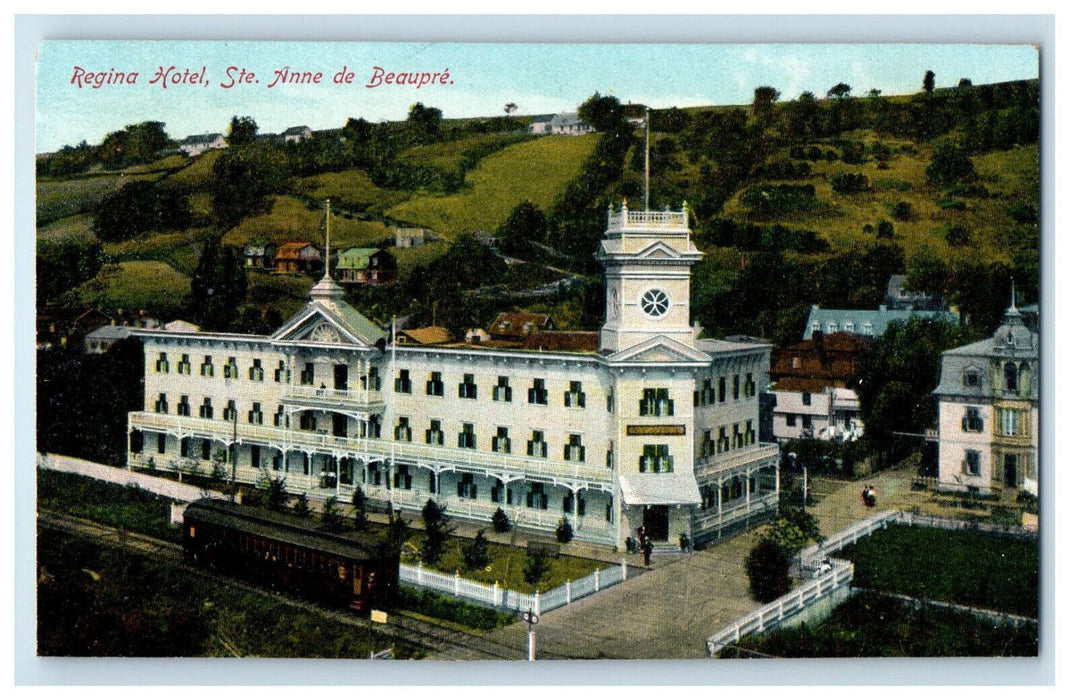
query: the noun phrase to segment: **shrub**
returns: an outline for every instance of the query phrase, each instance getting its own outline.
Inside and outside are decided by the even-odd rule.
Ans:
[[[877,238],[883,238],[890,239],[894,238],[895,232],[893,223],[884,219],[877,222],[875,229]]]
[[[568,522],[566,518],[562,517],[556,526],[555,535],[558,542],[562,544],[565,544],[571,541],[574,535],[572,525]]]
[[[971,244],[971,233],[966,227],[955,225],[948,223],[944,234],[946,242],[952,247],[967,246]]]
[[[940,209],[949,210],[963,211],[967,209],[966,203],[960,200],[947,199],[938,200],[937,204]]]
[[[910,221],[913,215],[912,207],[910,203],[905,201],[900,201],[890,206],[890,213],[897,221]]]
[[[454,529],[448,525],[444,506],[440,506],[432,499],[428,499],[422,511],[422,516],[424,523],[425,533],[420,552],[420,557],[424,563],[431,565],[436,564],[444,552],[448,539]]]
[[[751,549],[745,564],[745,570],[748,577],[751,595],[757,601],[765,603],[775,600],[788,592],[792,586],[788,573],[788,551],[772,540],[763,539]]]
[[[337,497],[333,496],[326,499],[321,516],[321,527],[325,530],[336,533],[342,532],[346,528],[344,519],[340,512]]]
[[[267,504],[270,510],[280,512],[285,509],[289,500],[289,496],[285,488],[285,479],[276,477],[272,477],[267,483]]]
[[[867,177],[863,174],[851,173],[840,173],[830,178],[830,184],[834,191],[840,194],[850,194],[869,190],[869,182]]]
[[[365,495],[361,487],[356,486],[352,499],[354,528],[357,530],[365,530],[368,524],[368,519],[366,511],[366,500]]]
[[[309,517],[310,513],[311,513],[308,500],[305,494],[301,493],[296,499],[293,510],[296,515],[302,517]]]
[[[478,630],[492,630],[511,623],[517,619],[514,615],[460,601],[426,590],[417,590],[402,586],[399,590],[399,603],[400,607],[433,617],[451,621]]]
[[[549,567],[545,550],[541,549],[537,549],[530,552],[527,557],[524,568],[524,578],[526,582],[533,585],[537,585],[541,580]]]
[[[465,567],[472,570],[486,567],[492,560],[492,556],[489,551],[488,542],[482,530],[479,530],[470,544],[463,549],[463,556]]]
[[[1009,216],[1016,222],[1022,224],[1034,224],[1038,223],[1038,212],[1034,206],[1027,204],[1017,204],[1010,208],[1008,212]]]
[[[763,183],[748,187],[741,195],[740,200],[754,214],[762,216],[768,216],[792,213],[799,211],[809,211],[816,206],[816,193],[813,185],[798,185]]]
[[[508,532],[511,526],[509,519],[507,515],[502,508],[498,507],[491,519],[493,528],[495,532],[500,533]]]

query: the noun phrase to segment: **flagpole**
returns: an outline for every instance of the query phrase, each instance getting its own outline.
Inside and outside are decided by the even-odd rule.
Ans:
[[[644,212],[649,211],[649,108],[645,108],[645,122],[644,126],[645,136],[645,152],[644,185]]]

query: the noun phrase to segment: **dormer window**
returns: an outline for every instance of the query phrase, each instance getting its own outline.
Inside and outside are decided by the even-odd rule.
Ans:
[[[970,388],[978,388],[981,384],[980,372],[974,369],[969,369],[964,372],[963,381],[964,386]]]

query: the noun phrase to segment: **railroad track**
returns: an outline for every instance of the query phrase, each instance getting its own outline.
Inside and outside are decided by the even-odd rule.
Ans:
[[[389,614],[387,623],[379,624],[347,612],[308,601],[300,600],[265,587],[255,585],[239,579],[210,572],[186,563],[182,546],[147,535],[121,530],[112,526],[54,511],[38,511],[38,526],[95,540],[109,546],[116,546],[151,555],[205,578],[226,579],[229,583],[253,592],[271,596],[289,606],[324,615],[346,624],[365,629],[371,629],[430,653],[443,654],[452,650],[463,650],[484,659],[522,660],[526,658],[526,645],[507,646],[478,634],[393,612]],[[546,658],[567,658],[559,655]]]

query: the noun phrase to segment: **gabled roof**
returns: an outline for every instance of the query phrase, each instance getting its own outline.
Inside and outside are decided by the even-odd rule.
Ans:
[[[132,328],[126,326],[104,325],[87,334],[85,338],[94,340],[101,339],[123,339],[129,337],[132,332]]]
[[[307,241],[288,241],[278,245],[275,256],[276,259],[298,259],[301,250],[310,247],[315,247]]]
[[[548,314],[521,313],[501,312],[487,329],[492,337],[524,337],[534,332],[554,329],[554,325]]]
[[[426,327],[400,331],[398,331],[412,342],[422,345],[433,345],[451,342],[452,338],[450,332],[445,327],[431,326]]]
[[[879,308],[875,309],[823,309],[813,305],[806,323],[803,337],[806,341],[812,337],[813,324],[818,324],[820,330],[827,332],[828,324],[835,324],[838,331],[845,331],[847,324],[852,324],[854,333],[861,335],[881,336],[889,324],[898,321],[904,321],[914,318],[934,319],[956,325],[960,318],[951,311]]]
[[[314,329],[324,322],[337,331],[342,343],[366,346],[375,346],[378,342],[386,338],[386,334],[377,325],[340,299],[318,298],[312,300],[301,310],[288,319],[270,338],[275,341],[299,341],[322,342],[310,339]]]
[[[302,126],[296,126],[290,127],[283,132],[282,132],[281,136],[298,135],[304,135],[312,130],[308,127],[304,125]]]
[[[370,257],[377,253],[379,249],[375,248],[362,248],[354,247],[338,253],[337,269],[363,269],[368,268]]]
[[[660,334],[651,337],[633,346],[609,355],[607,361],[611,364],[661,363],[711,363],[711,355]]]
[[[205,133],[207,134],[191,135],[179,142],[179,145],[193,145],[211,143],[224,138],[223,134],[217,133]]]

